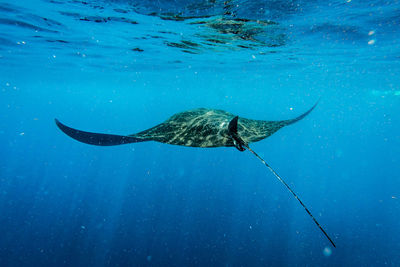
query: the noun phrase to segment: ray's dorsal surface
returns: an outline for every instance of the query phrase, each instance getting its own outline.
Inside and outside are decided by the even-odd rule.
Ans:
[[[289,186],[265,161],[255,152],[249,146],[249,144],[255,142],[265,139],[283,127],[294,123],[302,119],[310,113],[316,106],[318,102],[306,112],[299,116],[293,119],[277,121],[267,121],[242,118],[225,111],[212,109],[201,108],[178,113],[172,116],[164,122],[144,131],[135,134],[127,135],[119,135],[87,132],[79,130],[66,126],[56,119],[55,121],[57,125],[65,134],[78,141],[88,144],[102,146],[109,146],[149,141],[155,141],[168,144],[202,148],[213,147],[235,147],[240,151],[248,150],[258,158],[273,174],[286,187],[302,206],[334,247],[336,247],[333,241],[293,190]]]

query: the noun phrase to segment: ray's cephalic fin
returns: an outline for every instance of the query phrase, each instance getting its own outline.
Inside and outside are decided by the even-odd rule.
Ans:
[[[56,124],[61,131],[72,138],[83,143],[100,146],[111,146],[125,144],[140,142],[147,141],[147,140],[142,139],[134,137],[117,135],[110,134],[96,133],[88,132],[75,129],[69,127],[61,123],[59,120],[55,119]]]
[[[244,151],[246,149],[243,147],[245,144],[245,142],[241,139],[237,132],[238,118],[240,117],[236,116],[230,122],[228,126],[228,132],[231,137],[234,144],[236,148],[240,151]]]

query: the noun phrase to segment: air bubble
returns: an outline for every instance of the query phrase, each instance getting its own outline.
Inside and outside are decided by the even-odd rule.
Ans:
[[[328,257],[331,256],[332,252],[332,249],[328,247],[325,247],[323,251],[324,256]]]

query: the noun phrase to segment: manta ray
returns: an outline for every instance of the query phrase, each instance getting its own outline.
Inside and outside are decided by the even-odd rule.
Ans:
[[[334,247],[336,247],[333,241],[293,190],[290,187],[273,168],[253,150],[249,146],[250,143],[257,142],[270,136],[280,129],[299,121],[308,115],[316,106],[318,102],[303,114],[293,119],[277,121],[269,121],[248,119],[237,116],[225,111],[221,110],[201,108],[177,113],[162,123],[151,128],[134,134],[126,135],[119,135],[87,132],[71,128],[61,123],[59,120],[55,119],[57,126],[67,135],[78,141],[88,144],[100,146],[110,146],[149,141],[155,141],[168,144],[192,147],[208,148],[215,147],[235,147],[240,151],[248,150],[257,157],[290,192],[298,201],[308,214]]]

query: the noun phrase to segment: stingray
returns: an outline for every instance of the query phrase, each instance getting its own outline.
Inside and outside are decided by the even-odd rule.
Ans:
[[[334,247],[336,247],[333,241],[297,195],[291,188],[272,167],[253,150],[249,146],[250,143],[256,142],[265,139],[283,127],[290,125],[304,118],[316,107],[317,103],[303,114],[293,119],[277,121],[268,121],[248,119],[237,116],[225,111],[212,109],[200,108],[179,113],[174,115],[162,123],[151,128],[131,135],[119,135],[87,132],[71,128],[63,124],[57,119],[55,121],[58,127],[67,135],[78,141],[88,144],[100,146],[110,146],[133,143],[148,141],[155,141],[168,144],[202,148],[219,147],[235,147],[240,151],[248,150],[257,157],[290,192],[298,201],[308,214]]]

